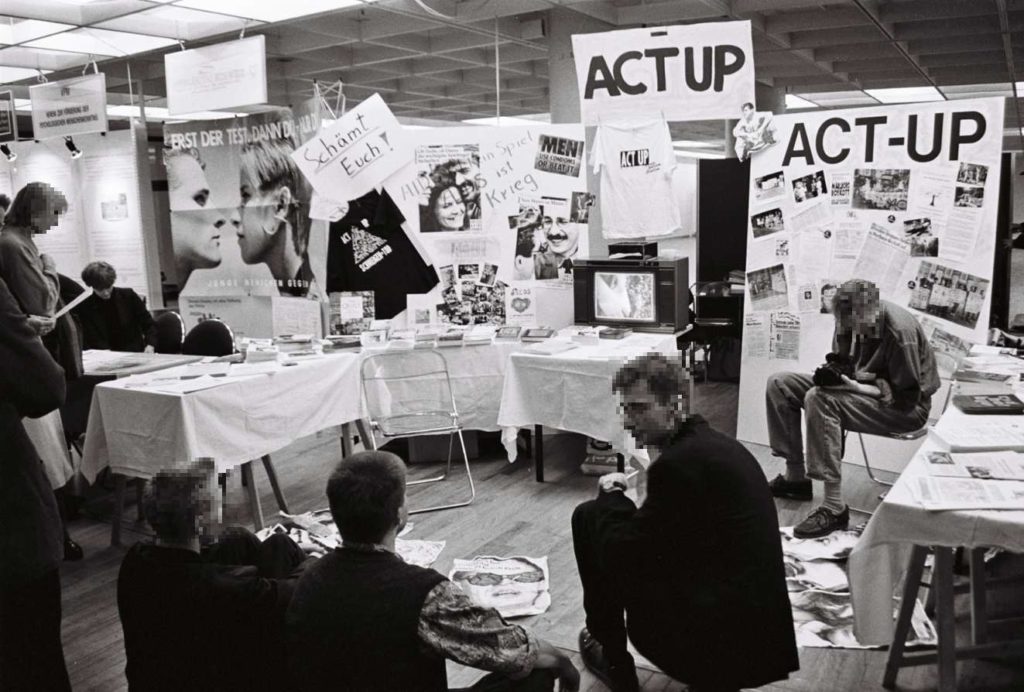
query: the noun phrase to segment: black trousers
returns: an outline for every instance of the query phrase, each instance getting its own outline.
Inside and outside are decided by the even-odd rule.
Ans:
[[[202,555],[207,562],[223,565],[254,566],[261,576],[270,579],[280,579],[288,577],[307,557],[299,546],[285,534],[275,534],[262,543],[250,530],[240,527],[233,527],[226,530],[217,542],[203,550]]]
[[[0,690],[7,692],[70,692],[71,688],[64,659],[61,638],[61,587],[58,569],[39,578],[14,587],[0,586]]]
[[[449,692],[550,692],[554,690],[555,675],[553,671],[545,669],[536,669],[523,679],[515,680],[498,673],[490,673],[469,688],[454,688]]]

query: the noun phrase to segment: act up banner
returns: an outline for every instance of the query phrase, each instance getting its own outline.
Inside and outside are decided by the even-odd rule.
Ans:
[[[606,121],[634,118],[638,114],[662,114],[667,121],[737,118],[744,103],[754,103],[755,80],[750,21],[732,21],[614,31],[572,36],[583,124],[596,125]]]
[[[380,186],[385,178],[412,161],[412,150],[407,143],[407,135],[379,94],[375,94],[344,115],[332,126],[322,131],[293,153],[292,157],[318,194],[328,199],[343,202],[355,199]]]

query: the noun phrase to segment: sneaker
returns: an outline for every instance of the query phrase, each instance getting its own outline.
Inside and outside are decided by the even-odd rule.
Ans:
[[[773,496],[782,498],[806,501],[811,500],[813,494],[811,480],[795,481],[789,481],[785,479],[784,475],[780,474],[769,482],[769,487]]]
[[[843,530],[847,528],[849,523],[849,509],[847,505],[839,514],[821,505],[814,510],[799,524],[793,530],[793,536],[803,539],[823,537],[837,530]]]
[[[587,629],[583,628],[580,632],[578,641],[582,660],[586,668],[597,678],[614,692],[639,692],[639,684],[634,663],[632,658],[627,652],[625,660],[616,665],[611,665],[605,657],[602,645],[591,635]]]

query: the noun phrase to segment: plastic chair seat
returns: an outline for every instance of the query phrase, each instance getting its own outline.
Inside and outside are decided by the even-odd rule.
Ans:
[[[449,411],[441,410],[432,410],[413,413],[393,415],[372,421],[384,436],[391,437],[454,432],[460,429],[457,421],[457,417]]]

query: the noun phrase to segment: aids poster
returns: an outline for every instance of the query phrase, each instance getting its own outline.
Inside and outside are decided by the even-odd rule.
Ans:
[[[312,188],[291,157],[293,150],[319,130],[320,118],[317,102],[311,101],[296,110],[284,109],[237,118],[169,124],[164,127],[164,161],[167,171],[172,233],[177,279],[182,295],[219,296],[273,295],[320,299],[326,260],[326,224],[309,220]]]
[[[572,36],[582,120],[587,125],[636,118],[637,114],[653,115],[660,113],[666,121],[678,121],[737,118],[745,104],[755,102],[755,76],[750,21],[731,21],[622,30]]]
[[[878,285],[882,299],[907,309],[926,325],[937,346],[952,340],[984,343],[990,306],[1002,143],[1003,98],[779,115],[774,118],[775,142],[751,157],[743,367],[741,374],[738,438],[761,444],[767,443],[764,390],[769,375],[783,370],[812,373],[830,350],[835,321],[831,313],[831,299],[840,283],[857,277]],[[787,324],[784,334],[774,327]]]
[[[440,283],[425,297],[414,298],[420,310],[426,301],[443,324],[504,324],[511,288],[537,285],[537,293],[571,289],[573,259],[588,254],[587,218],[594,198],[587,193],[584,131],[581,125],[539,125],[519,127],[464,127],[417,131],[411,162],[386,181],[385,187],[404,217],[417,245],[436,270]],[[568,305],[571,320],[571,295],[562,300],[555,296],[542,302]],[[557,316],[544,314],[537,319],[553,321]]]

